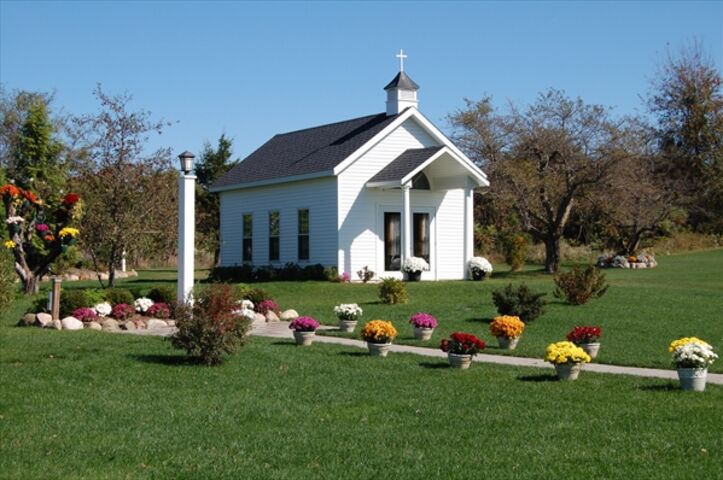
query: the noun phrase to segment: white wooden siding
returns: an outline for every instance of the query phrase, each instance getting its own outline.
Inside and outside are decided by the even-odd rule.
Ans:
[[[295,262],[303,265],[320,263],[324,265],[336,265],[337,258],[336,178],[325,178],[277,185],[220,192],[221,213],[220,222],[221,245],[220,262],[222,266],[242,265],[243,214],[253,214],[253,248],[252,265],[269,265],[269,211],[279,210],[280,214],[280,259],[273,264],[282,265],[288,262]],[[297,249],[298,227],[298,209],[309,209],[310,233],[310,257],[308,261],[299,262]]]

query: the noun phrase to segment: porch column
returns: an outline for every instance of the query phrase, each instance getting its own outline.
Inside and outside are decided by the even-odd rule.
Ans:
[[[473,235],[474,229],[473,206],[473,199],[474,191],[472,187],[468,186],[465,189],[464,214],[465,223],[464,250],[464,263],[465,277],[470,276],[466,265],[467,261],[474,256]]]
[[[407,184],[401,187],[403,193],[402,214],[401,218],[402,224],[402,258],[404,259],[411,256],[411,206],[410,195],[411,185]]]

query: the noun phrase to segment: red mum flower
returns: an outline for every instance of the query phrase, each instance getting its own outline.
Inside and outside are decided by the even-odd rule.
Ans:
[[[70,206],[74,205],[76,203],[80,200],[80,196],[78,194],[74,193],[71,192],[66,195],[62,201],[63,205]]]
[[[20,196],[21,192],[21,190],[17,187],[11,184],[7,184],[1,187],[0,188],[0,196],[4,197],[7,196],[14,198]]]
[[[25,198],[32,203],[38,203],[38,198],[34,193],[29,190],[25,190],[21,192],[24,198]]]

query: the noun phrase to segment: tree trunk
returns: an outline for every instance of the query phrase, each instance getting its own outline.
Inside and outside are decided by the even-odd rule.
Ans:
[[[559,270],[560,260],[560,237],[549,233],[545,238],[545,247],[546,251],[545,266],[545,270],[547,273],[554,274]]]
[[[23,280],[24,294],[27,295],[33,295],[39,293],[40,277],[30,273],[29,274],[26,279]]]

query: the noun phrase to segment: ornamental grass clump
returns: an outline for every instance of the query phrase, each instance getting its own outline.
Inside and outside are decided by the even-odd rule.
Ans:
[[[460,332],[456,332],[451,335],[449,339],[443,339],[440,344],[441,350],[445,352],[460,355],[470,355],[474,356],[482,350],[486,348],[486,343],[482,340],[472,334]]]
[[[384,304],[404,304],[408,303],[409,299],[407,292],[405,282],[391,277],[381,278],[381,283],[379,289],[379,297]]]
[[[677,368],[685,368],[706,369],[719,357],[714,352],[712,346],[706,342],[695,337],[685,337],[675,341],[670,344],[669,349],[672,353],[672,359]]]
[[[366,323],[361,333],[361,337],[367,342],[374,343],[391,343],[396,337],[398,333],[392,322],[383,320],[371,320],[370,322]]]
[[[561,272],[554,276],[554,280],[556,287],[553,295],[557,298],[565,298],[567,302],[572,305],[579,305],[587,303],[593,298],[599,298],[607,291],[608,287],[606,282],[605,275],[601,270],[591,264],[584,268],[576,266],[567,272]]]
[[[301,316],[290,322],[289,328],[296,331],[307,332],[311,332],[315,331],[319,328],[320,324],[317,320],[311,317],[307,316]]]
[[[577,345],[595,343],[599,342],[599,340],[602,334],[602,328],[595,326],[575,326],[566,336],[567,340],[576,344]]]
[[[432,329],[436,328],[438,326],[438,322],[436,318],[430,314],[421,312],[419,312],[412,315],[409,321],[415,328]]]
[[[548,345],[546,349],[544,360],[553,364],[554,365],[571,364],[584,363],[589,363],[591,360],[590,356],[581,348],[569,341],[562,341]]]
[[[240,297],[238,290],[229,284],[212,284],[195,298],[193,304],[182,304],[177,307],[176,320],[177,332],[170,338],[172,345],[176,348],[185,350],[189,357],[200,363],[208,365],[216,365],[221,363],[224,355],[235,353],[240,347],[246,343],[252,322],[247,318],[240,314],[238,309]]]
[[[520,337],[524,331],[525,327],[525,323],[521,321],[519,317],[504,315],[496,317],[490,325],[490,331],[493,336],[498,337],[503,337],[508,339],[512,339]]]

